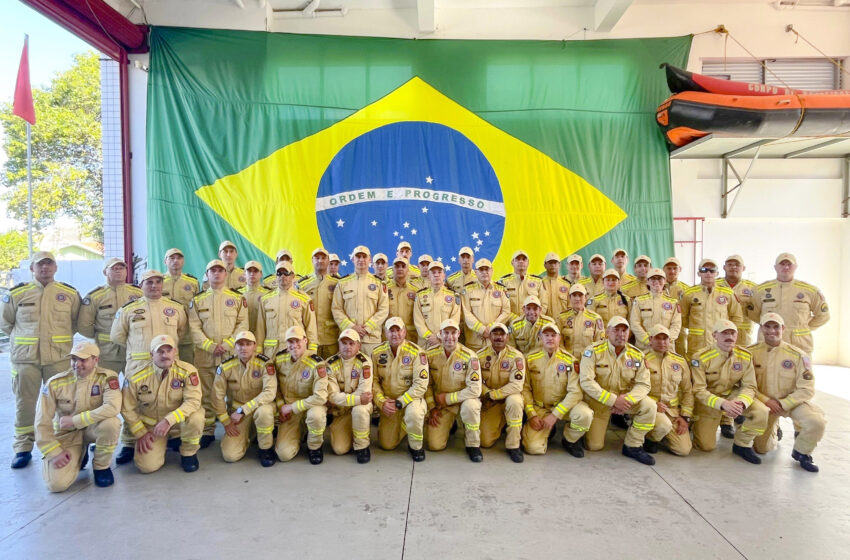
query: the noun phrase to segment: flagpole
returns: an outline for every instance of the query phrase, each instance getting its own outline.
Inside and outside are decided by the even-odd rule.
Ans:
[[[28,121],[26,124],[27,150],[27,167],[28,189],[27,209],[28,219],[28,248],[30,260],[33,255],[33,231],[32,222],[33,218],[32,209],[32,199],[33,191],[32,186],[31,163],[31,126]]]

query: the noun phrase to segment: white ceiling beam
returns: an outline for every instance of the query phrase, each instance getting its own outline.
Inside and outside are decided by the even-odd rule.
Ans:
[[[425,33],[433,33],[436,29],[436,19],[435,6],[436,0],[417,0],[418,21],[419,31]]]
[[[594,9],[594,31],[601,32],[610,32],[633,2],[633,0],[597,0]]]

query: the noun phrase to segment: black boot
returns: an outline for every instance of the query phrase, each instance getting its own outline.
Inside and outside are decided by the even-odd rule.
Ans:
[[[622,454],[639,462],[646,465],[655,465],[655,458],[650,455],[640,446],[632,447],[627,446],[624,444],[622,448]]]
[[[323,453],[322,449],[317,449],[315,450],[308,450],[308,454],[309,462],[313,465],[320,465],[323,461]]]
[[[653,441],[648,438],[644,440],[643,448],[647,453],[654,454],[659,451],[659,442]]]
[[[479,463],[483,461],[483,455],[479,446],[471,447],[467,446],[466,451],[469,457],[472,462]]]
[[[134,458],[135,448],[126,446],[121,448],[121,450],[115,460],[117,465],[120,465],[132,462]]]
[[[584,458],[584,451],[581,438],[575,442],[569,442],[566,438],[562,438],[561,443],[564,448],[568,453],[574,457],[579,458]]]
[[[798,451],[794,450],[792,452],[792,458],[797,461],[798,461],[801,467],[809,472],[819,472],[819,467],[813,463],[813,459],[811,455],[799,453]]]
[[[730,439],[734,439],[735,435],[735,428],[731,425],[721,425],[721,434],[723,438]]]
[[[181,445],[181,440],[179,436],[174,438],[169,438],[167,441],[167,449],[171,451],[178,452]]]
[[[371,456],[369,447],[358,450],[355,451],[356,459],[358,464],[365,464],[370,462]]]
[[[512,449],[507,449],[507,453],[511,460],[515,463],[522,463],[524,460],[523,452],[518,448],[510,448]]]
[[[744,447],[733,444],[732,452],[737,455],[741,457],[745,460],[753,464],[761,464],[761,458],[756,455],[752,448],[748,447]]]
[[[627,423],[625,415],[613,414],[611,416],[611,424],[618,428],[625,429],[629,429],[629,424]]]
[[[263,467],[270,467],[274,465],[276,461],[276,457],[272,448],[267,449],[259,449],[258,454],[260,462]]]
[[[80,468],[81,471],[85,469],[87,465],[89,460],[89,457],[90,447],[85,445],[83,455],[81,459]],[[93,449],[91,449],[91,450],[93,454]],[[93,444],[92,447],[94,447]]]
[[[185,472],[189,473],[197,471],[199,468],[199,462],[196,454],[189,456],[181,456],[181,465],[184,471]]]
[[[112,472],[110,468],[104,469],[93,469],[94,481],[95,485],[99,487],[107,487],[113,485],[114,481],[114,477]]]
[[[213,435],[203,435],[200,439],[200,447],[201,449],[205,449],[211,445],[215,440],[215,436]]]
[[[409,452],[414,462],[421,462],[425,460],[425,452],[423,447],[417,450],[413,449],[408,446]]]
[[[11,469],[20,469],[26,467],[30,463],[32,456],[31,452],[17,452],[11,463]]]

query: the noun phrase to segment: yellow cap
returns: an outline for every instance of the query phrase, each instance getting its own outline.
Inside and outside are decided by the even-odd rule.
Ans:
[[[157,270],[153,269],[149,269],[142,274],[140,278],[140,284],[151,278],[159,277],[160,279],[164,278],[163,274]]]
[[[630,327],[628,321],[622,316],[617,315],[610,318],[607,325],[609,329],[620,325],[624,325]]]
[[[263,269],[261,264],[257,261],[252,260],[246,262],[244,268],[246,271],[250,268],[254,268],[261,272],[262,272]]]
[[[520,256],[525,256],[527,260],[528,256],[527,252],[521,249],[514,251],[511,260],[513,260]]]
[[[366,246],[360,245],[356,247],[355,247],[353,251],[352,250],[352,255],[355,256],[358,254],[364,254],[368,257],[372,257],[371,256],[370,250]]]
[[[429,263],[428,268],[429,272],[432,269],[438,268],[444,270],[445,270],[445,268],[442,262],[436,260]]]
[[[681,264],[679,260],[675,257],[668,257],[664,262],[663,266],[667,266],[669,264],[674,264],[680,268],[681,268]]]
[[[172,248],[168,250],[167,250],[164,256],[164,260],[175,254],[182,256],[184,256],[184,254],[180,249],[176,248]]]
[[[603,264],[607,262],[604,256],[600,254],[596,253],[597,254],[594,254],[590,257],[589,262],[593,262],[595,260],[600,260],[604,263]]]
[[[402,249],[403,248],[411,249],[412,250],[411,244],[409,242],[403,241],[397,245],[397,251]]]
[[[103,270],[104,274],[108,270],[114,266],[118,264],[124,265],[126,268],[126,263],[122,258],[112,257],[106,261]]]
[[[583,284],[576,283],[571,286],[569,290],[569,294],[571,295],[574,293],[581,293],[585,295],[587,295],[587,291]]]
[[[282,249],[281,249],[277,252],[275,260],[276,262],[280,261],[283,257],[287,257],[291,262],[293,259],[292,254],[288,249],[284,248]]]
[[[287,273],[293,273],[293,268],[291,262],[283,260],[277,263],[275,267],[275,272],[283,270]]]
[[[409,262],[407,258],[403,257],[399,257],[397,256],[393,261],[393,265],[400,264],[398,263],[402,263],[406,266],[409,266]]]
[[[571,254],[567,259],[567,263],[569,263],[577,261],[582,264],[583,260],[581,256],[577,254]]]
[[[388,262],[388,260],[387,256],[383,253],[379,253],[373,256],[373,263],[377,263],[379,260],[383,260],[384,262]]]
[[[636,264],[639,262],[644,261],[651,265],[652,263],[651,259],[649,256],[645,255],[640,255],[635,259],[634,263]]]
[[[86,341],[76,343],[67,356],[74,356],[81,359],[86,359],[92,356],[100,356],[100,349],[95,343]]]
[[[417,262],[420,264],[424,262],[428,262],[429,263],[433,261],[434,260],[431,256],[427,254],[422,254],[419,258]]]
[[[329,263],[330,262],[341,262],[339,257],[338,255],[334,253],[330,253],[328,256]]]
[[[252,332],[248,331],[240,331],[233,337],[236,342],[243,340],[249,340],[256,343],[256,337]]]
[[[768,312],[761,316],[760,325],[764,326],[768,322],[772,322],[770,321],[776,322],[783,327],[785,324],[783,319],[778,313],[772,312]]]
[[[33,256],[31,263],[36,264],[44,260],[51,260],[57,262],[54,256],[51,252],[47,251],[37,251]]]
[[[528,295],[523,302],[523,307],[527,306],[531,304],[534,304],[540,307],[542,307],[541,303],[538,297],[533,295]]]
[[[714,324],[713,331],[716,332],[722,332],[728,330],[733,330],[737,332],[738,330],[737,326],[731,321],[726,319],[720,319]]]
[[[547,330],[549,330],[553,331],[557,334],[560,334],[560,331],[558,327],[555,323],[549,322],[545,322],[547,323],[543,324],[539,332],[541,333]]]
[[[739,263],[743,266],[744,264],[744,260],[742,256],[738,254],[734,254],[729,256],[725,259],[725,262],[733,261],[737,261]]]
[[[356,342],[360,342],[361,340],[359,333],[353,329],[349,328],[350,329],[344,329],[339,335],[338,339],[340,342],[343,338],[347,338],[351,340]]]
[[[306,337],[306,334],[302,326],[298,325],[293,325],[287,329],[284,336],[284,340],[288,341],[294,339],[300,340]]]
[[[663,279],[667,278],[666,277],[665,273],[659,268],[654,268],[649,271],[648,278],[656,277],[660,277]]]
[[[220,252],[224,249],[228,247],[233,247],[231,248],[237,249],[237,248],[233,242],[228,240],[226,240],[222,242],[221,243],[218,250]]]
[[[174,339],[170,335],[164,334],[163,335],[159,335],[153,338],[151,341],[150,349],[151,353],[155,352],[161,347],[165,345],[171,346],[172,348],[176,348],[176,343]]]
[[[385,321],[384,327],[386,331],[389,331],[391,327],[397,327],[402,329],[406,328],[403,319],[399,317],[391,317]]]
[[[458,323],[456,320],[449,318],[450,319],[445,319],[440,325],[440,331],[450,328],[458,329]]]
[[[226,271],[227,268],[225,264],[222,260],[218,259],[214,259],[210,261],[209,261],[207,265],[205,270],[208,271],[214,267],[218,266],[222,268]]]
[[[474,258],[474,253],[473,249],[467,246],[463,247],[459,250],[459,256],[464,255],[468,255]]]
[[[476,261],[475,266],[476,269],[480,269],[485,267],[490,268],[492,268],[492,264],[491,261],[485,258],[481,258]]]
[[[621,252],[627,257],[629,256],[628,252],[624,249],[622,248],[618,248],[613,251],[612,256],[615,256]]]
[[[650,337],[654,337],[660,334],[664,334],[670,337],[670,332],[662,323],[657,323],[650,328],[648,333]]]
[[[789,260],[792,264],[796,265],[797,263],[796,257],[791,253],[787,252],[783,252],[776,257],[775,264],[780,264],[784,260]]]
[[[318,254],[324,254],[325,256],[329,256],[329,254],[325,249],[320,247],[313,250],[310,257],[314,257]]]
[[[714,259],[710,258],[703,258],[699,263],[698,268],[702,268],[709,264],[714,265],[714,268],[718,266],[716,261]]]
[[[544,258],[544,263],[549,263],[547,262],[555,261],[560,262],[560,258],[558,254],[554,252],[548,252]]]
[[[499,329],[506,333],[506,334],[510,332],[507,326],[504,324],[500,322],[495,322],[491,325],[490,330],[491,332],[497,329]]]
[[[617,277],[615,278],[620,279],[620,275],[619,272],[614,269],[608,269],[603,273],[602,277],[603,279],[607,277],[612,276]]]

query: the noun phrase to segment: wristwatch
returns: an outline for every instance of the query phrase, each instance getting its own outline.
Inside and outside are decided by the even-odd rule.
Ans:
[[[399,408],[399,410],[403,408],[403,404],[401,400],[396,399],[395,401],[395,405],[398,410]]]
[[[244,414],[243,408],[240,406],[241,407],[237,408],[236,413],[240,414]]]

